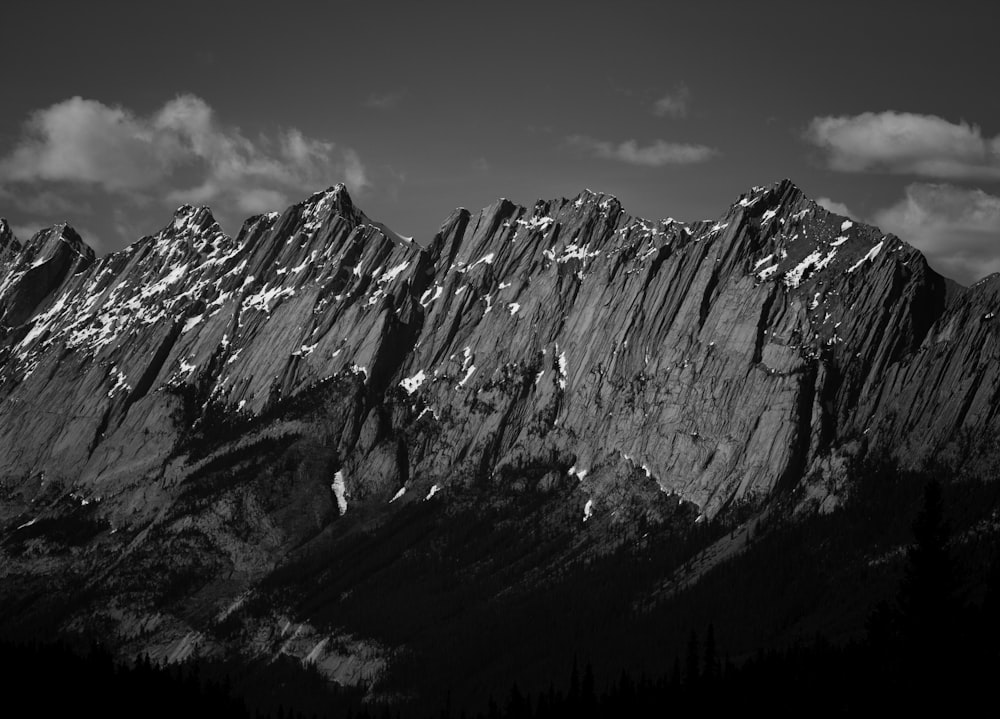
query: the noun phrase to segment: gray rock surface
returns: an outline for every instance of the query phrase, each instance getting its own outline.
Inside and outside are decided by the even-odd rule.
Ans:
[[[17,240],[4,219],[0,218],[0,283],[0,328],[6,329],[22,325],[62,293],[69,278],[87,269],[94,260],[94,252],[70,226],[63,224],[41,231],[23,245]]]
[[[150,615],[141,604],[168,590],[140,577],[155,565],[167,576],[197,556],[213,579],[171,625],[171,637],[201,636],[194,617],[230,605],[304,542],[346,513],[391,511],[474,487],[550,492],[571,481],[581,527],[595,516],[659,521],[681,502],[709,517],[738,502],[762,503],[776,492],[800,492],[803,506],[830,509],[844,490],[842,454],[878,446],[911,463],[942,450],[962,433],[997,427],[999,278],[959,291],[930,269],[921,255],[896,237],[827,212],[786,181],[752,189],[715,221],[645,220],[628,215],[613,196],[591,192],[523,207],[503,199],[477,213],[458,209],[424,248],[364,216],[340,185],[283,211],[248,219],[235,239],[224,235],[207,208],[181,207],[164,229],[98,261],[70,227],[54,226],[21,247],[0,222],[0,503],[7,532],[71,506],[86,506],[107,530],[77,555],[51,559],[42,544],[8,565],[8,576],[73,570],[114,591],[131,608],[100,612],[131,643]]]

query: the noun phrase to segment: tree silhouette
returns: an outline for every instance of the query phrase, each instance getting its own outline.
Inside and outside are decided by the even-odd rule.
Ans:
[[[585,669],[581,690],[581,699],[583,712],[583,716],[593,716],[595,712],[597,703],[596,684],[592,665],[588,662]]]
[[[1000,655],[1000,552],[993,557],[990,564],[985,597],[983,604],[982,617],[982,626],[984,643],[987,648],[987,657],[995,661]]]
[[[528,700],[521,691],[516,681],[511,689],[508,699],[505,716],[511,719],[526,719],[531,716],[531,707]]]
[[[571,673],[568,701],[569,705],[574,708],[578,707],[581,693],[580,688],[580,678],[577,659],[574,657],[573,665]]]
[[[910,678],[918,682],[930,676],[940,679],[940,672],[948,667],[948,659],[958,613],[955,598],[957,582],[955,566],[948,549],[949,528],[945,520],[941,484],[933,479],[925,488],[922,506],[912,526],[915,542],[908,550],[905,571],[900,590],[900,628],[903,650],[913,673]]]
[[[715,633],[714,624],[710,623],[707,629],[704,646],[703,673],[703,680],[708,684],[712,684],[719,679],[721,672],[721,665],[718,656],[715,638]]]
[[[700,665],[698,643],[698,638],[696,632],[692,629],[688,644],[685,666],[685,682],[690,688],[698,683],[700,676]]]

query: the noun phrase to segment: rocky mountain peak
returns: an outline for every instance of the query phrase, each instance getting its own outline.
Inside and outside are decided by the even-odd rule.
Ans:
[[[793,183],[786,179],[769,186],[757,186],[741,196],[720,220],[695,223],[694,232],[727,238],[744,237],[747,241],[734,249],[749,266],[757,282],[777,281],[788,291],[814,294],[817,288],[841,283],[845,276],[861,276],[861,268],[897,253],[919,264],[924,264],[922,256],[897,238],[883,233],[877,228],[828,211],[809,198]]]
[[[361,212],[356,207],[344,183],[339,183],[314,194],[301,203],[303,214],[307,222],[320,223],[324,221],[331,215],[338,215],[356,223],[361,221]]]
[[[87,266],[94,260],[95,254],[92,248],[86,244],[77,231],[67,223],[61,223],[40,230],[27,240],[18,244],[17,268],[22,270],[28,266],[40,266],[57,257],[77,257],[75,261]]]
[[[27,321],[31,316],[53,301],[66,286],[71,278],[91,266],[95,259],[95,253],[70,225],[62,223],[40,231],[22,245],[16,248],[16,254],[8,253],[7,262],[0,264],[0,324],[11,328]]]
[[[0,264],[9,263],[14,256],[20,252],[21,246],[5,218],[0,217]]]
[[[175,210],[171,222],[158,233],[160,239],[193,238],[200,237],[213,238],[224,235],[210,208],[206,206],[196,207],[189,205],[182,205]]]
[[[621,209],[621,204],[618,198],[612,194],[600,191],[595,191],[589,188],[586,188],[573,198],[573,205],[578,208],[591,204],[599,206],[604,205],[605,209],[613,205]]]

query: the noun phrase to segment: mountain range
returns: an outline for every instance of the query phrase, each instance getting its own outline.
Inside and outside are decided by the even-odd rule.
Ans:
[[[525,207],[503,199],[478,212],[456,209],[429,242],[416,242],[365,216],[340,184],[279,212],[249,218],[234,238],[224,233],[208,208],[180,207],[162,230],[100,259],[70,225],[55,225],[22,243],[0,219],[0,630],[10,633],[98,635],[120,655],[179,661],[195,656],[294,657],[341,685],[363,685],[374,699],[414,695],[415,677],[462,676],[470,694],[546,664],[544,643],[556,642],[567,656],[594,646],[581,639],[605,618],[630,642],[649,620],[749,552],[757,536],[775,522],[806,523],[835,515],[862,493],[859,467],[875,456],[906,472],[949,460],[993,467],[992,439],[1000,422],[999,276],[963,288],[941,276],[904,240],[818,206],[788,180],[747,191],[717,219],[693,222],[633,218],[612,195],[590,191]],[[995,534],[995,508],[986,505],[967,525]],[[625,644],[604,657],[609,669],[628,662]],[[508,654],[480,650],[510,640],[522,649]],[[857,630],[861,609],[837,631]],[[871,555],[891,563],[896,545]]]

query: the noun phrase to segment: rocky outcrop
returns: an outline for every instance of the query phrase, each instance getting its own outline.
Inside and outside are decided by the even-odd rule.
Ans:
[[[68,278],[86,269],[94,261],[94,253],[70,226],[63,224],[39,232],[22,246],[13,236],[5,221],[0,220],[0,327],[16,327],[21,325],[64,291]]]
[[[887,366],[879,383],[871,378],[860,401],[859,412],[870,420],[866,430],[872,434],[871,442],[880,445],[895,446],[900,456],[924,457],[944,449],[947,441],[961,432],[995,432],[1000,404],[1000,368],[996,316],[1000,309],[1000,276],[992,275],[978,283],[959,296],[929,328],[914,351],[906,357]]]
[[[11,257],[15,255],[20,249],[20,244],[14,236],[13,232],[8,223],[6,218],[0,217],[0,262],[4,263],[5,268]]]
[[[911,463],[940,450],[963,431],[996,426],[998,279],[957,292],[902,240],[821,209],[788,181],[752,189],[716,220],[690,223],[632,218],[613,196],[591,192],[523,207],[503,199],[477,213],[458,209],[424,247],[367,218],[338,185],[282,212],[250,218],[234,239],[223,233],[207,208],[181,207],[163,230],[99,261],[65,225],[40,233],[23,248],[6,239],[0,305],[7,328],[0,349],[0,460],[4,513],[11,527],[23,526],[71,496],[127,540],[125,557],[114,559],[121,593],[128,561],[145,569],[190,550],[192,531],[217,554],[207,574],[233,573],[204,598],[214,612],[282,562],[288,553],[347,512],[384,512],[470,490],[557,491],[568,482],[580,528],[595,517],[663,522],[680,503],[706,515],[808,486],[801,502],[831,507],[836,495],[802,480],[844,470],[837,457],[875,445]],[[88,571],[110,572],[98,557]]]

